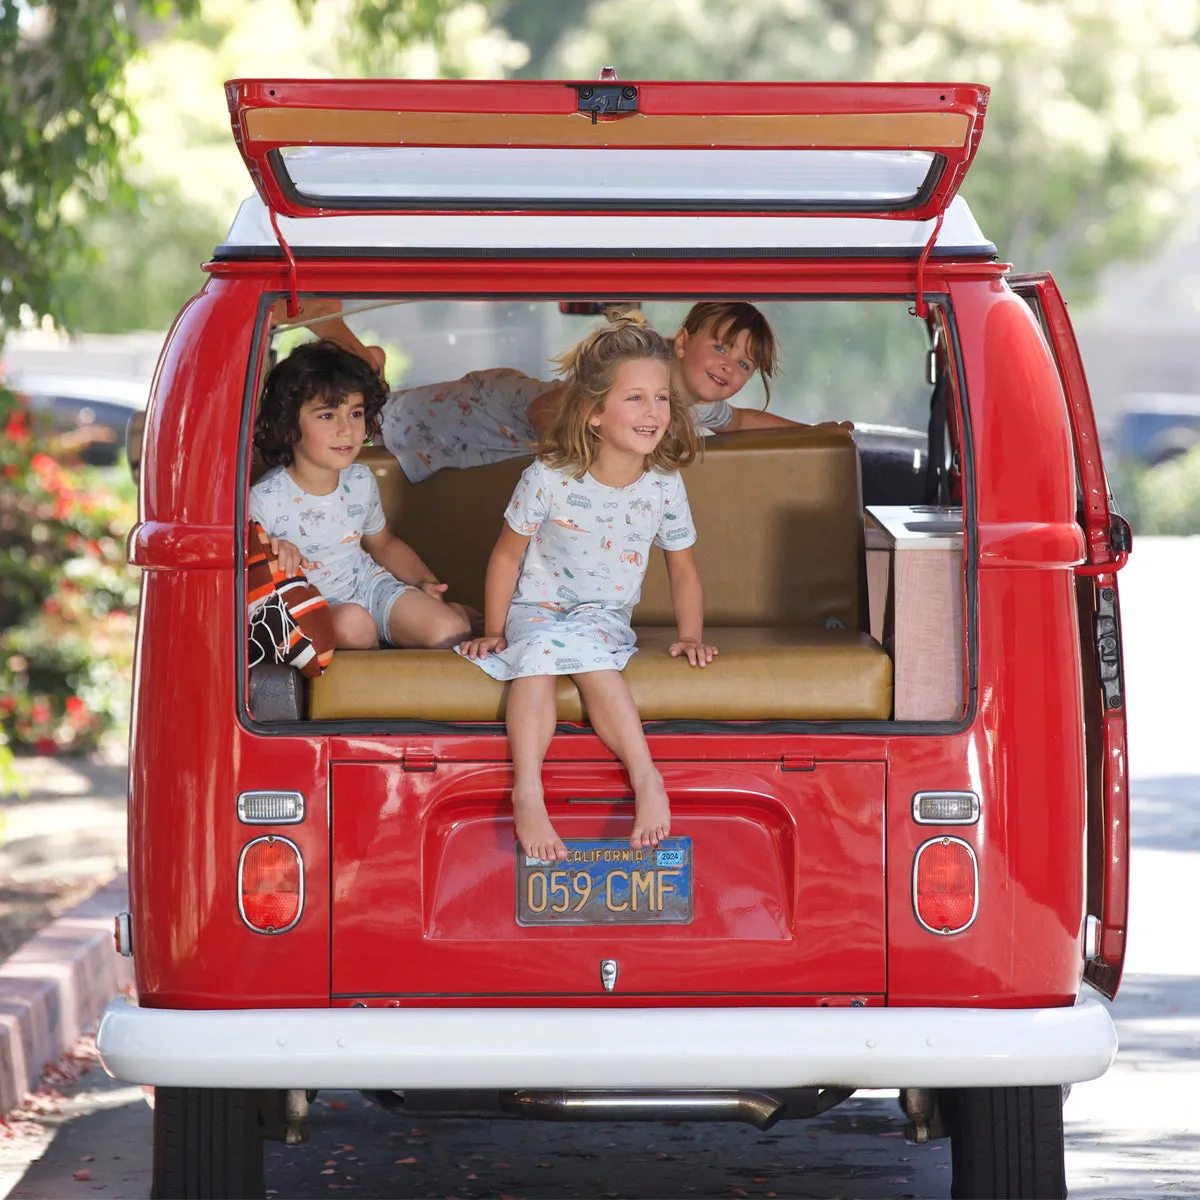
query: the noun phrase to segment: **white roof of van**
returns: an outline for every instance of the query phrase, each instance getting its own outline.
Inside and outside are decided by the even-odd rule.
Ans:
[[[933,232],[934,222],[860,216],[579,215],[543,213],[395,213],[382,215],[342,215],[323,217],[277,218],[281,234],[295,253],[308,257],[354,253],[365,256],[437,256],[442,253],[479,255],[632,254],[642,257],[685,254],[700,257],[751,252],[755,255],[891,257],[919,255]],[[242,202],[224,243],[214,253],[219,260],[280,255],[265,203],[256,195]],[[948,207],[933,253],[939,257],[986,257],[995,255],[996,247],[985,238],[963,199],[957,196]]]

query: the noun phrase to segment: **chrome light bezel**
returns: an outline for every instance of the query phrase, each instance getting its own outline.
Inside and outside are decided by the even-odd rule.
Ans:
[[[978,916],[980,899],[979,889],[980,877],[978,860],[974,847],[964,839],[948,835],[944,835],[929,839],[920,845],[914,855],[911,879],[911,900],[914,916],[922,928],[936,935],[946,937],[956,936],[971,928]],[[954,929],[933,927],[926,923],[920,912],[918,900],[918,877],[920,860],[925,852],[932,846],[952,843],[961,845],[967,850],[973,870],[973,886],[974,902],[970,916],[966,923]]]
[[[929,826],[964,826],[977,824],[980,816],[980,801],[978,795],[972,791],[940,789],[916,792],[912,799],[912,819],[916,824]],[[945,797],[968,798],[970,802],[970,813],[968,817],[954,818],[933,818],[923,817],[920,812],[920,803],[923,798]]]
[[[238,859],[236,881],[239,914],[246,928],[256,934],[264,936],[275,936],[289,931],[297,925],[304,911],[305,895],[305,865],[302,852],[297,844],[290,839],[279,835],[268,834],[253,839],[244,845]],[[294,918],[287,926],[260,928],[249,921],[244,909],[242,883],[245,858],[252,847],[260,843],[279,841],[290,847],[296,854],[299,872],[298,907]]]
[[[305,819],[306,809],[304,796],[301,792],[282,789],[256,789],[239,793],[237,797],[237,811],[239,822],[249,825],[292,825],[301,823]],[[280,819],[248,816],[246,810],[248,801],[259,797],[275,797],[294,798],[297,804],[298,812],[296,816]]]

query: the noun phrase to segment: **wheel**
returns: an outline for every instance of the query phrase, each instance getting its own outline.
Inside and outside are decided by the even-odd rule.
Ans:
[[[264,1196],[263,1146],[256,1092],[242,1090],[159,1087],[155,1089],[152,1186],[152,1200],[258,1200]]]
[[[1066,1196],[1062,1110],[1062,1089],[1058,1086],[962,1089],[953,1093],[950,1127],[952,1163],[952,1197],[956,1200],[1063,1200]]]

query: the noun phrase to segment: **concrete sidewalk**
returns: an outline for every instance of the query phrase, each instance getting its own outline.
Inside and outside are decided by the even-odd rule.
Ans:
[[[3,950],[24,942],[0,964],[0,1114],[11,1112],[37,1086],[47,1065],[56,1062],[97,1019],[109,999],[133,983],[132,962],[114,952],[113,916],[128,906],[125,876],[125,765],[118,761],[29,758],[16,762],[25,787],[24,794],[0,797],[0,925]],[[59,915],[63,902],[81,896],[88,897]]]

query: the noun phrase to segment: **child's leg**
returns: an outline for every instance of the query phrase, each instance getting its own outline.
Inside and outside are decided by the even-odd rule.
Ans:
[[[566,857],[567,851],[549,819],[545,805],[541,774],[545,756],[555,729],[557,717],[555,700],[556,676],[528,676],[515,679],[510,683],[506,709],[506,723],[514,769],[512,797],[516,834],[526,854],[543,860],[556,861]]]
[[[469,617],[462,605],[441,601],[416,588],[411,588],[402,592],[391,605],[387,618],[388,640],[396,647],[449,649],[470,636],[471,626]]]
[[[635,794],[635,820],[631,840],[631,847],[655,846],[670,833],[669,800],[661,777],[651,757],[639,714],[627,683],[618,670],[600,670],[571,676],[581,692],[589,720],[601,740],[616,754],[628,771]]]
[[[338,603],[331,606],[331,611],[335,640],[335,647],[339,649],[374,649],[378,647],[377,633],[375,620],[366,608],[356,603]]]

